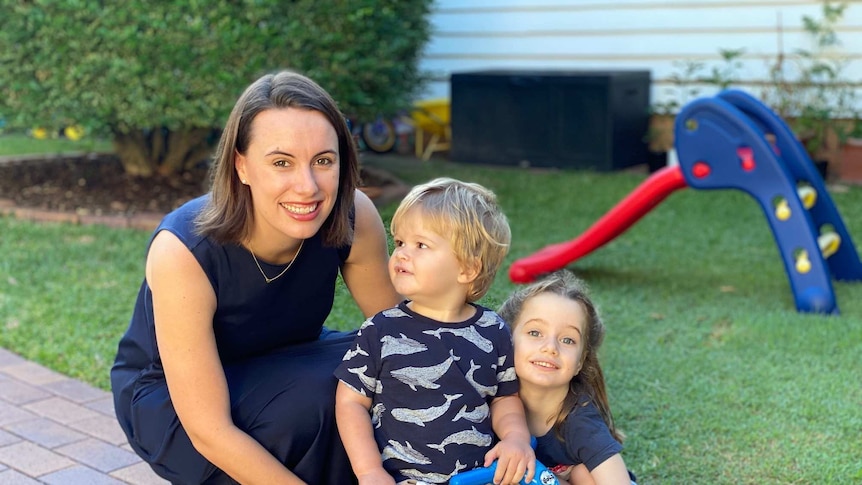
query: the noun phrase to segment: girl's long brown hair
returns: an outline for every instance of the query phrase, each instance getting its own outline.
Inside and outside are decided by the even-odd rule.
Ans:
[[[587,285],[568,270],[560,270],[516,291],[503,303],[498,312],[511,327],[512,331],[526,301],[542,293],[549,293],[558,295],[576,302],[582,307],[587,320],[583,337],[585,342],[581,371],[569,382],[569,389],[554,423],[554,431],[561,439],[561,425],[578,404],[585,397],[594,403],[608,427],[612,436],[622,444],[624,437],[623,433],[616,429],[610,408],[604,376],[597,355],[605,335],[605,327],[594,304],[590,298]]]

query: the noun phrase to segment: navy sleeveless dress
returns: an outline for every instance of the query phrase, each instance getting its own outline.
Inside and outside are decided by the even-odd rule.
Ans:
[[[311,484],[342,484],[356,482],[338,435],[334,413],[334,394],[337,381],[332,374],[352,342],[355,333],[332,332],[322,327],[333,305],[336,277],[351,248],[324,248],[319,234],[305,241],[296,261],[284,275],[267,285],[248,251],[239,245],[221,245],[195,234],[193,220],[205,203],[207,195],[191,201],[166,216],[154,233],[167,229],[185,243],[208,276],[218,301],[213,323],[219,354],[226,374],[234,423],[253,437],[304,481]],[[160,476],[174,483],[234,483],[229,477],[199,454],[193,447],[171,404],[155,338],[151,290],[143,281],[129,326],[119,343],[117,355],[110,374],[116,415],[134,450]],[[277,275],[284,267],[260,263],[267,275]]]

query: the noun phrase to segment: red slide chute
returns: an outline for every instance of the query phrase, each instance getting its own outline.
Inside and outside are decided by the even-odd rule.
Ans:
[[[533,281],[537,276],[559,269],[599,248],[621,234],[674,191],[688,186],[679,166],[668,166],[656,172],[652,175],[581,235],[570,241],[550,245],[529,256],[516,260],[510,268],[509,275],[512,282],[519,283],[527,283]]]

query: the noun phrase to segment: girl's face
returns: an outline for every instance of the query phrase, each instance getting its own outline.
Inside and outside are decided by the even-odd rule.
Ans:
[[[470,281],[458,259],[448,238],[444,237],[424,225],[424,217],[421,209],[413,208],[403,215],[397,226],[397,231],[393,233],[394,248],[389,261],[389,269],[390,277],[397,292],[417,304],[432,306],[437,302],[453,297],[463,298],[463,289],[458,283],[466,284]]]
[[[522,385],[549,389],[568,388],[570,381],[580,371],[583,361],[586,316],[582,307],[577,301],[552,293],[540,293],[524,302],[520,315],[513,324],[513,336],[515,369]]]
[[[340,167],[337,132],[323,114],[313,110],[288,108],[265,110],[256,115],[251,126],[251,141],[245,154],[236,154],[235,164],[240,180],[244,180],[251,192],[254,209],[254,226],[251,237],[263,240],[285,236],[295,239],[306,239],[316,234],[334,207],[338,193]]]

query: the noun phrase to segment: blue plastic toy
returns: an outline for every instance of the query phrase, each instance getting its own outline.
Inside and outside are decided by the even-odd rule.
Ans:
[[[458,474],[452,477],[449,482],[450,485],[485,485],[493,483],[493,478],[496,468],[497,462],[495,461],[491,466],[472,470]],[[518,483],[522,485],[560,485],[554,473],[538,461],[536,463],[536,469],[533,480],[529,482],[522,480]]]
[[[493,483],[493,478],[497,464],[496,460],[488,467],[480,468],[457,474],[450,479],[449,485],[485,485]],[[536,468],[533,479],[529,482],[522,480],[518,483],[522,485],[559,485],[559,482],[553,472],[548,469],[544,464],[536,460]],[[531,437],[531,446],[535,449],[537,442],[536,437]]]

